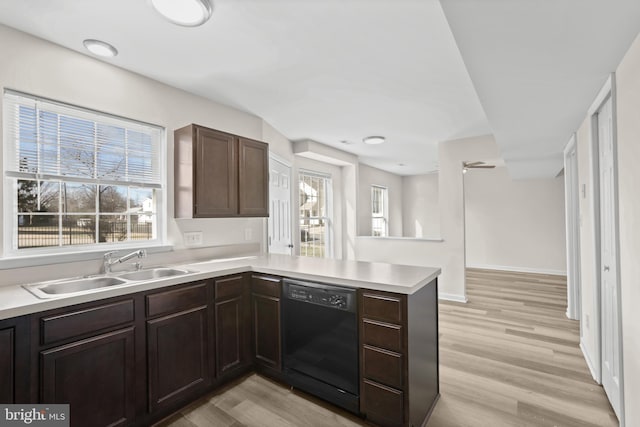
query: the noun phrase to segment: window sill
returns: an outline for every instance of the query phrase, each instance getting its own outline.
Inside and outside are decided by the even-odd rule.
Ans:
[[[93,249],[89,251],[61,253],[57,254],[43,254],[8,257],[0,258],[0,270],[46,265],[102,259],[104,254],[109,251],[115,249],[111,248],[105,248],[101,250]],[[160,253],[173,251],[173,245],[158,245],[148,246],[142,245],[140,246],[127,246],[126,248],[116,249],[115,250],[124,252],[145,249],[148,254]]]

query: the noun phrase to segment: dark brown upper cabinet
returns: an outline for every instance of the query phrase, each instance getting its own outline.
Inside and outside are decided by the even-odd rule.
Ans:
[[[203,218],[244,216],[249,217],[261,217],[268,216],[268,144],[193,124],[174,131],[175,180],[174,184],[175,200],[175,218]]]
[[[239,164],[239,203],[238,207],[240,216],[250,216],[263,217],[269,215],[268,209],[269,205],[269,185],[268,162],[269,155],[268,144],[244,138],[239,138],[238,142]]]

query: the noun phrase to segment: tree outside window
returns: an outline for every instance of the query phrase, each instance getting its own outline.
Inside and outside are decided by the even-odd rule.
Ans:
[[[17,233],[14,249],[88,245],[157,239],[158,222],[157,201],[162,181],[160,170],[161,129],[152,126],[100,114],[75,107],[46,102],[22,94],[5,93],[5,107],[8,111],[5,125],[13,138],[5,148],[6,157],[19,159],[4,172],[12,184],[15,202],[11,216],[15,218]]]

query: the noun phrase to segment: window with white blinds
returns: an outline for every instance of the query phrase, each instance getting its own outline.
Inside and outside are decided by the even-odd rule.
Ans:
[[[24,251],[39,248],[65,247],[78,245],[121,244],[137,241],[159,241],[160,204],[165,178],[163,174],[163,129],[156,126],[6,90],[3,99],[4,121],[4,154],[5,192],[12,195],[12,204],[5,203],[5,219],[12,218],[12,249]]]

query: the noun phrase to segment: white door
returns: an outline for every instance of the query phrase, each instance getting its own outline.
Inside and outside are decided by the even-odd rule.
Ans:
[[[270,214],[268,222],[268,253],[285,254],[291,255],[293,247],[292,241],[291,204],[291,167],[278,160],[270,156],[270,186],[269,190],[270,200]]]
[[[597,116],[600,183],[600,203],[601,273],[600,294],[601,324],[601,352],[602,384],[613,408],[620,420],[621,389],[620,378],[620,365],[621,355],[619,325],[619,308],[616,234],[617,230],[617,218],[615,190],[616,183],[615,179],[612,104],[610,96],[602,105]]]

